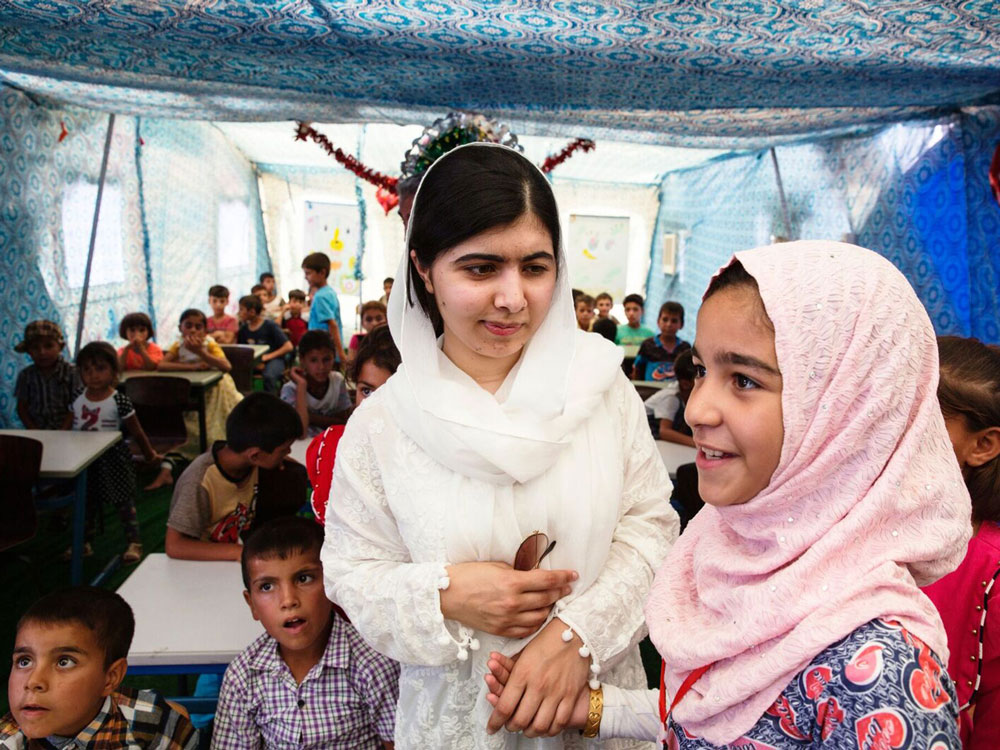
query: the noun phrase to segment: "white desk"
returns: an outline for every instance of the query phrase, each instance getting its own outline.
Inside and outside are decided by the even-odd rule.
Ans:
[[[670,388],[676,391],[677,387],[677,383],[675,379],[671,378],[671,379],[660,381],[638,380],[633,380],[629,381],[636,387],[645,387],[655,389],[661,389]]]
[[[43,445],[40,472],[40,479],[74,479],[72,552],[71,559],[71,582],[75,585],[82,581],[82,557],[86,509],[87,468],[98,458],[122,438],[120,431],[111,432],[48,430],[20,430],[2,429],[0,433],[39,440]]]
[[[128,660],[131,674],[180,674],[224,671],[226,665],[264,631],[262,625],[253,619],[242,595],[243,589],[239,562],[174,560],[161,553],[148,555],[117,591],[132,607],[137,622]]]
[[[676,474],[676,470],[681,465],[694,462],[697,454],[697,449],[687,446],[660,440],[655,440],[656,444],[664,464],[672,479]]]
[[[309,437],[307,438],[301,438],[293,442],[291,448],[290,457],[302,464],[306,466],[306,451],[313,438]]]
[[[249,346],[251,346],[254,352],[253,357],[253,361],[255,364],[260,362],[262,356],[268,352],[269,346],[265,344],[254,344]]]
[[[205,406],[205,391],[214,386],[222,379],[223,372],[213,369],[206,370],[164,371],[127,371],[121,375],[121,381],[137,378],[148,377],[178,377],[188,380],[191,385],[192,407],[198,412],[200,453],[204,453],[207,449],[207,432]]]

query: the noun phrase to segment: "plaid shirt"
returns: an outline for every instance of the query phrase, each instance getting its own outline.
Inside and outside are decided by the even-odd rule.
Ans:
[[[134,690],[123,688],[107,698],[97,716],[68,744],[64,746],[64,750],[195,750],[198,746],[198,733],[184,716],[173,710],[159,694],[152,690]],[[52,747],[48,742],[40,740],[28,740],[20,730],[12,715],[8,713],[0,721],[0,750],[39,750]]]
[[[321,659],[299,685],[279,654],[277,641],[265,633],[230,663],[223,679],[212,737],[212,750],[242,750],[262,748],[281,750],[317,748],[351,750],[381,747],[381,740],[393,740],[400,665],[368,647],[350,623],[335,615],[327,647]]]
[[[46,377],[34,364],[28,366],[18,374],[15,386],[15,398],[26,401],[27,411],[35,421],[40,429],[59,429],[66,417],[75,390],[82,386],[76,368],[60,357],[52,373]]]

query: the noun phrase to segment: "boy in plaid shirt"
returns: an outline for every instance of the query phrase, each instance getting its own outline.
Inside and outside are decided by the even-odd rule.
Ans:
[[[323,748],[328,750],[391,749],[398,692],[399,664],[374,651],[325,596],[320,558],[324,532],[315,522],[299,517],[285,517],[262,526],[247,538],[242,555],[244,596],[255,619],[261,622],[266,631],[230,664],[223,679],[212,738],[212,750],[245,750],[249,748]]]
[[[127,668],[126,658],[134,630],[134,618],[129,605],[117,594],[101,589],[81,586],[49,594],[34,604],[19,621],[7,693],[12,711],[0,719],[0,749],[5,750],[29,750],[72,747],[76,750],[100,750],[106,748],[136,748],[155,750],[195,750],[199,736],[186,717],[173,709],[153,690],[132,690],[119,687]]]

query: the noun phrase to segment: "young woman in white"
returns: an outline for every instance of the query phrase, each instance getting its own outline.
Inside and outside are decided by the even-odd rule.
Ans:
[[[601,337],[576,330],[554,196],[544,176],[520,154],[503,146],[470,143],[444,155],[426,172],[412,209],[404,258],[389,306],[389,323],[403,360],[398,372],[354,412],[338,449],[323,554],[327,592],[371,645],[402,663],[395,738],[397,748],[566,748],[586,746],[577,731],[564,731],[582,686],[606,679],[635,688],[646,685],[636,643],[645,635],[641,610],[655,570],[678,534],[678,519],[668,503],[670,482],[648,430],[642,403],[621,370],[622,351]],[[491,712],[483,679],[490,650],[519,656],[507,687],[520,693],[516,716],[542,738],[485,731]],[[511,569],[521,542],[537,530],[556,543],[537,571]],[[598,747],[649,747],[648,743],[612,741]]]

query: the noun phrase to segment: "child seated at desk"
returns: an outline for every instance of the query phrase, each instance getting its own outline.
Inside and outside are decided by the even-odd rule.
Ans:
[[[254,619],[262,623],[265,632],[230,663],[223,677],[212,740],[212,750],[240,750],[265,747],[335,748],[392,748],[400,665],[372,649],[326,597],[319,554],[323,539],[322,528],[306,519],[293,517],[274,520],[251,533],[242,552],[243,593]]]
[[[4,750],[31,750],[35,748],[134,748],[162,750],[193,750],[198,747],[198,734],[185,716],[173,708],[155,691],[119,687],[127,669],[127,657],[134,630],[134,617],[130,607],[118,594],[101,589],[81,586],[48,594],[31,606],[18,622],[7,696],[12,710],[0,720],[0,747]]]
[[[351,403],[344,376],[334,369],[335,350],[333,341],[325,331],[311,329],[302,338],[298,347],[300,366],[289,370],[290,381],[284,384],[281,391],[281,399],[294,406],[301,420],[301,437],[312,437],[331,425],[345,423],[351,412]]]
[[[691,348],[690,344],[677,336],[677,332],[684,326],[684,308],[679,302],[667,301],[661,307],[658,317],[659,334],[643,341],[633,365],[632,380],[659,381],[674,378],[674,363],[679,354]]]
[[[687,446],[694,447],[692,430],[685,420],[685,406],[694,387],[696,371],[691,350],[689,349],[680,354],[674,363],[677,385],[676,391],[664,388],[648,398],[645,402],[649,422],[654,438]]]
[[[264,290],[261,299],[265,317],[279,323],[281,322],[282,314],[285,306],[285,302],[277,292],[276,287],[276,282],[274,274],[270,272],[264,272],[260,274],[259,281]],[[259,293],[252,291],[253,295]]]
[[[237,343],[250,345],[261,344],[268,346],[268,351],[260,358],[265,392],[277,394],[281,387],[285,367],[284,356],[293,351],[293,346],[275,322],[262,316],[263,305],[259,296],[253,294],[242,297],[239,302],[239,314],[242,324],[237,336]]]
[[[26,326],[22,341],[14,346],[14,352],[29,354],[33,363],[22,370],[17,377],[14,393],[17,403],[17,414],[26,429],[71,429],[72,415],[66,412],[75,392],[81,384],[75,367],[62,357],[65,341],[60,328],[56,323],[46,320],[35,320]]]
[[[160,347],[153,341],[154,335],[153,323],[147,314],[140,312],[128,313],[121,321],[119,328],[119,337],[129,342],[118,350],[120,371],[135,370],[155,371],[164,355]]]
[[[214,285],[209,290],[209,305],[213,315],[206,322],[206,330],[219,344],[231,344],[235,343],[238,327],[238,321],[234,316],[226,314],[225,310],[229,301],[230,293],[227,287],[220,285]]]
[[[234,408],[226,423],[226,440],[217,442],[188,466],[177,481],[171,502],[165,538],[165,551],[171,558],[197,560],[240,560],[241,537],[257,523],[275,517],[294,514],[306,502],[306,483],[303,467],[294,462],[283,465],[292,443],[301,433],[301,424],[295,410],[272,394],[257,392],[249,395]],[[303,474],[301,495],[271,488],[268,479],[274,469],[286,479],[299,472]]]
[[[205,393],[205,408],[206,438],[209,442],[224,438],[227,415],[243,397],[228,374],[232,368],[222,349],[211,336],[207,335],[207,318],[201,310],[191,308],[182,312],[179,323],[181,339],[170,346],[157,368],[161,371],[198,371],[216,369],[224,373],[222,379]],[[199,429],[196,414],[187,411],[185,418],[189,435],[196,434]],[[190,441],[181,451],[190,457],[197,454],[196,450],[192,453]]]
[[[347,355],[349,364],[357,354],[360,344],[367,334],[375,328],[386,324],[387,309],[384,303],[373,300],[364,303],[360,309],[362,332],[353,334],[349,344]]]

